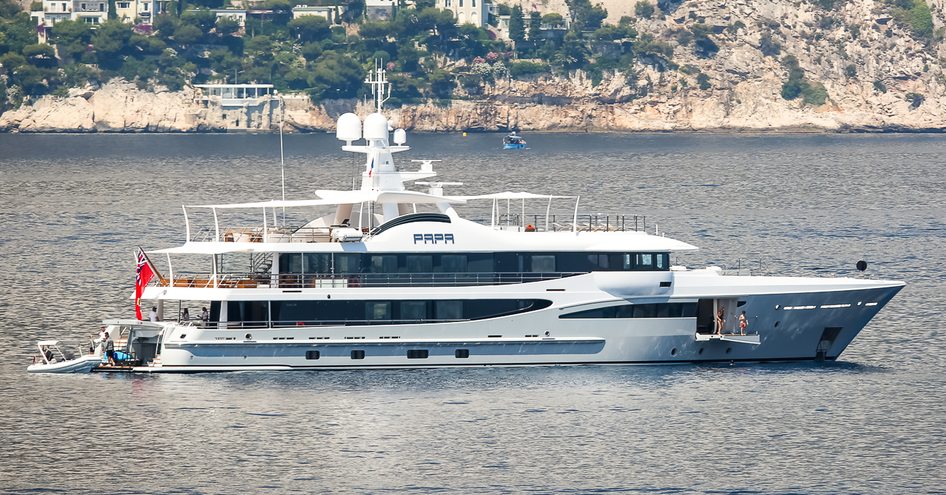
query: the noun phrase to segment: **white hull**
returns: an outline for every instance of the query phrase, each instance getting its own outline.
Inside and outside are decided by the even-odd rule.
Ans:
[[[567,292],[549,292],[560,280],[515,286],[461,289],[474,298],[481,289],[488,298],[504,292],[518,297],[551,299],[554,303],[546,309],[484,320],[414,325],[366,325],[266,328],[199,328],[191,326],[171,326],[164,339],[159,364],[137,367],[138,372],[171,372],[497,366],[617,364],[661,364],[727,361],[835,360],[869,321],[902,287],[902,283],[845,279],[794,279],[759,277],[704,277],[677,273],[672,293],[614,297],[616,289],[600,290],[610,282],[599,274],[571,278]],[[714,336],[697,333],[697,317],[660,318],[562,319],[561,314],[618,302],[695,301],[703,297],[729,297],[751,316],[748,337]],[[765,281],[784,284],[785,280],[826,285],[820,292],[809,286],[793,288],[800,292],[766,293]],[[386,297],[394,299],[420,296],[400,288],[394,293],[361,288],[352,296],[361,299]],[[749,281],[760,294],[746,295],[750,287],[732,284]],[[408,357],[409,351],[426,351],[425,357]],[[440,297],[451,298],[450,289],[439,289]],[[713,291],[701,285],[713,280]],[[363,357],[353,358],[353,351],[363,351]],[[315,297],[316,289],[299,297]],[[333,298],[341,297],[340,291],[333,291]]]
[[[101,358],[93,355],[87,355],[75,359],[48,364],[42,363],[33,364],[27,367],[27,371],[31,373],[86,373],[97,367],[101,362]]]

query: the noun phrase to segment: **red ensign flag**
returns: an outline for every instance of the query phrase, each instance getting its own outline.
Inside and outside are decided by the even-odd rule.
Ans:
[[[140,300],[143,293],[144,289],[155,274],[143,250],[139,248],[137,259],[135,287],[135,301],[136,319],[143,320],[140,307]]]

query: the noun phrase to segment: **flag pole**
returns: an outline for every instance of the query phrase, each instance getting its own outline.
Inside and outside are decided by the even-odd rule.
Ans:
[[[146,261],[149,265],[154,273],[158,278],[162,285],[168,285],[168,279],[163,276],[157,269],[150,259],[146,252],[139,246],[137,247],[144,256]]]

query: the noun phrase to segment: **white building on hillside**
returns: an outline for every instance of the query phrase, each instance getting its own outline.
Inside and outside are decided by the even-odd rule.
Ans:
[[[365,0],[365,12],[367,19],[375,21],[383,21],[393,19],[395,9],[397,5],[397,0]]]
[[[212,9],[217,20],[224,19],[234,21],[242,28],[246,26],[247,10],[243,9],[227,8],[229,9]]]
[[[108,19],[108,0],[43,0],[43,11],[31,11],[31,18],[37,27],[38,43],[46,43],[48,38],[48,31],[58,23],[64,20],[80,21],[95,25],[100,24]]]
[[[331,24],[335,24],[339,22],[338,17],[345,12],[345,5],[339,5],[314,6],[302,5],[297,5],[292,8],[292,15],[293,19],[308,16],[318,16],[324,18]]]
[[[484,0],[437,0],[436,7],[440,9],[452,11],[457,19],[457,25],[469,23],[481,28],[486,26],[488,21],[488,3]]]

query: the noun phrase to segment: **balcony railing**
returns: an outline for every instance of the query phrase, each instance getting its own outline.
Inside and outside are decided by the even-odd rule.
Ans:
[[[447,273],[375,274],[369,273],[347,274],[263,274],[245,273],[211,274],[194,274],[178,275],[166,284],[174,287],[195,288],[223,288],[232,289],[255,288],[277,288],[284,289],[380,287],[451,287],[518,284],[559,279],[583,274],[587,272],[553,272],[545,273],[523,272],[485,272],[483,273]]]
[[[223,242],[256,242],[301,243],[328,242],[332,239],[332,232],[336,227],[284,227],[241,226],[221,228],[219,240]],[[499,230],[508,230],[538,232],[572,231],[575,218],[571,216],[562,216],[539,214],[504,214],[499,216],[493,227]],[[597,231],[645,231],[647,226],[646,217],[638,215],[612,215],[584,214],[578,216],[575,230],[580,232]],[[190,242],[207,242],[216,240],[216,231],[212,229],[202,229],[192,234]],[[491,220],[475,219],[479,223],[490,226]],[[365,239],[370,238],[369,229],[362,228]],[[346,231],[352,227],[345,226]]]

